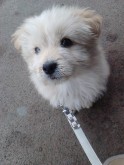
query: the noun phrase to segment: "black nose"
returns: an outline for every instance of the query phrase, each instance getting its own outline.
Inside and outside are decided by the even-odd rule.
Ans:
[[[47,74],[49,75],[54,73],[56,68],[57,68],[57,63],[53,62],[45,62],[47,63],[43,64],[43,71]]]

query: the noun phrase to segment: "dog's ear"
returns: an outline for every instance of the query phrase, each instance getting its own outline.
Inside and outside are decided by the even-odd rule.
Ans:
[[[17,50],[21,50],[23,44],[24,45],[26,43],[27,37],[29,34],[28,30],[29,32],[29,27],[27,25],[30,21],[31,23],[32,18],[27,18],[29,19],[26,19],[20,27],[18,27],[14,34],[12,36],[12,40],[11,40],[14,44],[14,45]]]
[[[14,44],[15,48],[18,50],[22,49],[23,46],[24,48],[27,43],[28,40],[29,42],[29,37],[31,34],[33,30],[31,29],[35,29],[34,28],[33,24],[34,20],[38,17],[34,16],[36,17],[31,17],[25,20],[24,20],[23,24],[19,27],[18,28],[14,34],[12,36],[12,40],[11,40]]]
[[[21,49],[22,38],[23,32],[24,31],[23,26],[22,26],[18,28],[16,32],[12,35],[12,40],[11,41],[13,42],[16,49],[19,50]]]
[[[101,30],[102,21],[102,17],[93,10],[87,9],[82,9],[84,10],[80,10],[79,14],[81,18],[82,18],[84,22],[87,22],[85,23],[89,26],[94,37],[97,38],[99,37]]]

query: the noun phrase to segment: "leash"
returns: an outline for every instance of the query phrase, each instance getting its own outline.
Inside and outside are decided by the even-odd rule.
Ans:
[[[92,165],[102,165],[102,164],[95,152],[92,147],[84,133],[80,125],[77,120],[78,119],[74,116],[75,115],[71,113],[68,108],[61,106],[60,106],[63,110],[63,112],[65,115],[73,130],[75,134],[83,149],[89,160]]]

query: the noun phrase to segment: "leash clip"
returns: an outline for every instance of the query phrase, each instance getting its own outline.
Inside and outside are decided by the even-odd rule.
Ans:
[[[77,120],[75,116],[70,112],[68,108],[63,107],[63,112],[67,118],[73,128],[76,129],[80,128],[80,125]]]

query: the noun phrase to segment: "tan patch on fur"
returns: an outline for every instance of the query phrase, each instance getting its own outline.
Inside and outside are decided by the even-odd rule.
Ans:
[[[12,35],[12,40],[10,40],[14,43],[14,47],[18,50],[19,50],[21,45],[20,46],[20,41],[19,36],[21,35],[22,31],[23,30],[19,29]]]
[[[93,33],[95,37],[99,37],[101,30],[102,21],[102,17],[93,10],[85,9],[81,10],[80,11],[79,9],[78,14],[83,20],[84,21],[90,26]]]
[[[22,26],[18,28],[16,32],[12,35],[12,40],[11,41],[13,42],[16,49],[19,50],[21,49],[21,38],[22,34],[27,33],[23,26]]]

